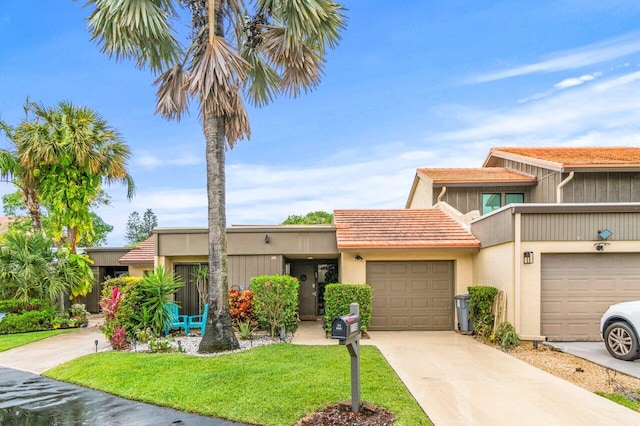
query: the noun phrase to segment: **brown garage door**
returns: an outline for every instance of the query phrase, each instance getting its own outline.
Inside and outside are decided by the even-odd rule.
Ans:
[[[367,283],[372,286],[373,300],[371,330],[453,330],[453,296],[454,282],[453,261],[398,262],[367,262]]]
[[[599,333],[599,319],[609,305],[617,302],[640,299],[640,254],[636,253],[622,254],[608,253],[592,254],[542,254],[541,289],[541,333],[550,340],[559,341],[596,341],[601,340]]]

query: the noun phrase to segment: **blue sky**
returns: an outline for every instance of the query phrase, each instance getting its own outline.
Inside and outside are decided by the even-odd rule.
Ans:
[[[281,98],[265,108],[249,109],[252,140],[239,142],[227,155],[227,224],[277,224],[291,214],[340,208],[404,208],[416,167],[479,167],[492,146],[640,146],[640,2],[612,0],[469,1],[411,1],[345,0],[349,21],[340,46],[329,54],[321,87],[296,99]],[[97,212],[115,228],[109,238],[109,245],[122,245],[128,214],[150,208],[157,214],[160,227],[206,226],[206,188],[203,138],[196,113],[176,124],[155,116],[154,76],[128,62],[116,62],[101,54],[87,33],[83,3],[66,0],[3,0],[0,6],[0,120],[16,125],[23,117],[22,106],[26,98],[51,106],[64,99],[90,107],[118,129],[133,152],[129,167],[137,186],[136,197],[129,203],[121,186],[107,188],[113,203]],[[11,184],[0,184],[0,194],[13,191]]]

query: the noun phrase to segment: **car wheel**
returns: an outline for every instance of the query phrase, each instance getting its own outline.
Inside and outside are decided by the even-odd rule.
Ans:
[[[633,329],[626,322],[615,322],[607,327],[605,333],[605,344],[608,351],[615,358],[627,361],[632,361],[640,357],[638,339]]]

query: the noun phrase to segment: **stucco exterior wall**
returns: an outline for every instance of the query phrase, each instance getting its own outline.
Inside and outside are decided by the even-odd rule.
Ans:
[[[417,182],[414,193],[407,208],[414,209],[420,209],[431,208],[434,204],[432,200],[433,198],[433,188],[422,179],[416,178]]]
[[[505,291],[507,302],[507,320],[514,325],[521,339],[528,340],[542,340],[541,329],[541,280],[542,264],[541,259],[543,253],[595,253],[594,241],[578,241],[568,242],[556,241],[554,242],[521,242],[518,250],[513,242],[482,249],[476,256],[474,264],[474,285],[490,285]],[[611,241],[609,246],[605,247],[605,253],[639,252],[638,242],[628,241]],[[526,250],[533,252],[534,264],[523,264],[523,254]]]
[[[129,265],[129,275],[132,276],[136,276],[140,277],[144,276],[145,271],[153,270],[154,266],[151,264],[147,265]]]

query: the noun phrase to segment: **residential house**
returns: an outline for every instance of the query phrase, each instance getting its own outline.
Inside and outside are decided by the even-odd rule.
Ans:
[[[333,225],[232,226],[227,230],[229,286],[233,288],[248,288],[254,275],[285,273],[297,277],[300,283],[300,316],[304,319],[324,314],[323,288],[328,282],[369,283],[374,291],[371,330],[454,330],[457,326],[453,296],[466,293],[469,285],[491,285],[504,290],[507,299],[506,319],[514,325],[521,338],[533,340],[598,340],[598,319],[610,303],[640,298],[640,148],[617,147],[609,148],[493,148],[481,168],[418,168],[405,209],[385,210],[335,210]],[[148,265],[162,265],[180,275],[188,284],[175,298],[190,315],[198,309],[196,286],[190,277],[196,267],[207,264],[208,248],[207,228],[154,229],[153,253],[146,251],[144,258]],[[125,263],[134,256],[130,254],[118,260]]]

